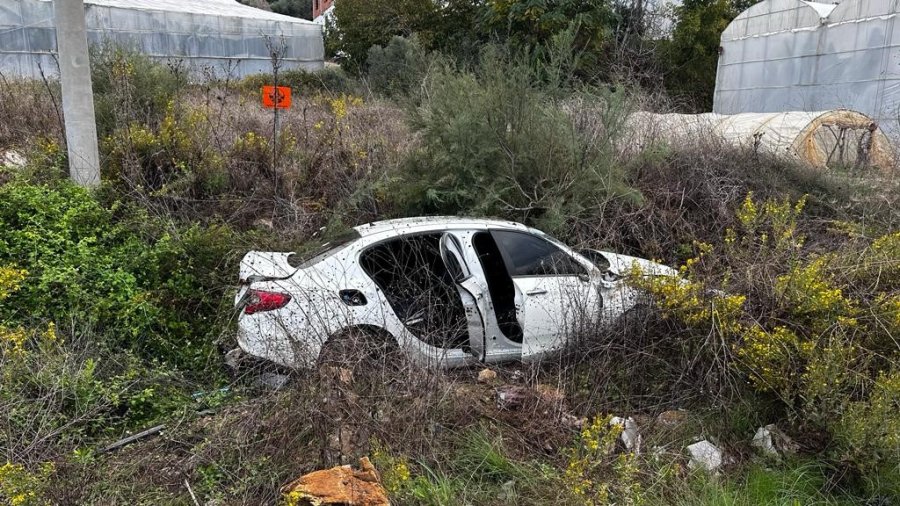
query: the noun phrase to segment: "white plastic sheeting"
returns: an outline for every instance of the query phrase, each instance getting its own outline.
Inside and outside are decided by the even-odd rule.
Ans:
[[[89,42],[93,44],[111,42],[131,48],[158,59],[179,59],[196,68],[208,67],[221,73],[227,71],[237,77],[259,72],[271,71],[270,56],[265,42],[268,35],[277,43],[284,37],[286,48],[284,68],[318,69],[323,67],[324,51],[321,27],[311,22],[242,5],[235,0],[85,0],[85,10]],[[6,76],[38,77],[42,74],[54,75],[59,71],[55,61],[56,43],[52,4],[49,0],[0,0],[0,71]]]
[[[700,114],[657,114],[646,112],[637,112],[628,117],[627,126],[630,133],[629,139],[639,150],[655,142],[689,143],[714,137],[728,144],[821,168],[842,166],[859,167],[875,167],[886,170],[893,166],[893,154],[888,140],[870,117],[853,111],[836,110],[815,112],[749,113],[730,115],[712,113]]]
[[[845,108],[861,112],[873,118],[882,129],[893,134],[900,134],[900,27],[896,19],[900,9],[900,0],[844,0],[838,5],[797,0],[766,0],[751,7],[735,18],[722,34],[713,112],[724,114],[753,112],[818,111]]]

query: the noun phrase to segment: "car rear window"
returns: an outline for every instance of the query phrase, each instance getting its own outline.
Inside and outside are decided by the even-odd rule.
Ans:
[[[304,252],[292,255],[288,258],[288,262],[294,267],[300,269],[306,268],[320,262],[342,250],[356,240],[362,237],[355,229],[335,236],[326,242],[307,248]]]

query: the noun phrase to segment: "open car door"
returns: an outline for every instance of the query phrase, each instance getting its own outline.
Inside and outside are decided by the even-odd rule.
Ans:
[[[446,232],[442,237],[440,243],[440,251],[441,257],[460,295],[465,309],[468,326],[469,344],[471,352],[478,360],[484,361],[486,357],[486,321],[485,321],[487,298],[484,288],[465,261],[461,244],[456,236]]]

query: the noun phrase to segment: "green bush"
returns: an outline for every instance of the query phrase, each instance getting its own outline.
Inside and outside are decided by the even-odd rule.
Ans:
[[[177,97],[186,87],[188,80],[186,69],[175,63],[167,65],[153,60],[133,49],[108,42],[92,47],[91,56],[92,81],[98,132],[98,137],[103,138],[112,133],[115,128],[133,122],[155,125],[162,121],[169,103]]]
[[[308,71],[301,69],[292,69],[279,72],[279,85],[292,88],[292,94],[301,97],[313,94],[324,93],[337,95],[352,92],[357,85],[341,68],[327,67],[317,71]],[[239,84],[240,89],[249,94],[258,94],[264,85],[274,85],[274,76],[270,73],[262,73],[245,77]]]
[[[0,265],[12,264],[28,273],[17,292],[10,295],[0,308],[0,322],[26,326],[35,322],[77,322],[77,333],[89,330],[94,336],[93,346],[101,350],[132,349],[146,357],[202,370],[214,349],[211,338],[218,329],[213,325],[226,283],[218,277],[220,272],[230,275],[229,269],[218,270],[220,263],[228,261],[233,234],[223,226],[181,228],[163,224],[155,227],[155,221],[142,214],[130,216],[136,228],[129,228],[123,220],[131,212],[118,202],[106,207],[87,190],[64,181],[53,184],[37,185],[22,181],[14,181],[0,187]]]
[[[479,67],[472,71],[459,70],[447,65],[435,67],[426,77],[419,107],[412,113],[411,124],[421,137],[421,147],[411,152],[399,179],[397,191],[407,214],[429,213],[495,215],[539,225],[549,231],[560,231],[603,205],[608,199],[631,194],[622,173],[613,159],[618,126],[625,119],[627,101],[623,92],[588,90],[567,99],[560,98],[559,90],[542,82],[543,71],[510,55],[502,48],[493,46],[484,51]]]
[[[735,212],[736,222],[716,245],[696,243],[697,255],[681,266],[682,279],[632,277],[632,282],[649,291],[665,318],[680,323],[676,331],[683,343],[702,344],[701,349],[708,354],[701,362],[714,365],[716,353],[731,357],[715,367],[704,366],[711,387],[744,382],[776,404],[807,431],[834,442],[818,456],[822,461],[847,467],[866,477],[900,465],[900,376],[897,372],[900,361],[896,340],[890,337],[900,316],[890,275],[900,263],[898,234],[889,234],[873,240],[838,237],[819,237],[819,247],[808,245],[804,230],[809,224],[803,214],[806,196],[795,202],[785,198],[760,201],[749,194]]]
[[[406,95],[416,86],[420,84],[427,70],[426,54],[415,37],[407,38],[396,36],[384,47],[376,45],[369,49],[367,62],[369,83],[373,91],[390,96]]]

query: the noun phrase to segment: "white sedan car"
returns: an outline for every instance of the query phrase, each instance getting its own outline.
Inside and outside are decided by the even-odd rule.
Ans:
[[[515,222],[451,217],[428,217],[384,221],[361,225],[303,259],[293,253],[250,251],[239,266],[241,287],[234,301],[239,313],[238,344],[246,354],[292,368],[315,367],[328,343],[359,333],[396,345],[414,359],[449,367],[514,360],[536,360],[562,348],[568,341],[586,331],[594,331],[624,315],[637,304],[640,294],[621,279],[635,261],[647,275],[678,275],[674,269],[646,260],[594,250],[577,252],[544,233]]]

